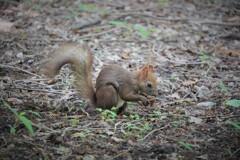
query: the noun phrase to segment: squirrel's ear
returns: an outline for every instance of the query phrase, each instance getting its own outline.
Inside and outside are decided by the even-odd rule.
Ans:
[[[153,70],[153,65],[149,65],[148,68],[149,70],[148,71],[152,73],[153,73],[154,69]]]
[[[143,67],[140,73],[140,77],[142,78],[146,78],[148,73],[148,67],[144,67],[144,69]]]

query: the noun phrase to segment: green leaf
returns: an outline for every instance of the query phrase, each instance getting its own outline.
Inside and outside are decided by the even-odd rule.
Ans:
[[[141,117],[137,114],[134,114],[129,116],[131,117],[129,118],[139,120],[140,118]]]
[[[40,119],[41,117],[39,113],[34,111],[29,110],[26,112],[28,112],[39,117]]]
[[[80,10],[90,11],[94,11],[96,9],[95,5],[91,4],[80,4],[79,7]]]
[[[158,0],[159,6],[162,8],[167,7],[169,2],[169,0]]]
[[[25,112],[21,112],[20,111],[19,116],[23,116],[27,113]]]
[[[227,148],[224,148],[225,152],[230,156],[232,156],[232,152],[230,147],[228,145]]]
[[[74,125],[78,123],[80,121],[76,119],[71,119],[72,124],[74,124]]]
[[[7,108],[11,111],[17,116],[18,116],[18,113],[14,110],[12,108],[6,101],[2,100],[2,102],[6,108]]]
[[[101,108],[96,108],[97,111],[102,112],[104,110]]]
[[[148,30],[144,27],[138,24],[136,24],[135,26],[134,24],[134,29],[141,33],[141,34],[143,37],[147,37],[149,34]]]
[[[201,52],[199,55],[199,59],[202,61],[204,61],[208,59],[209,59],[209,55],[208,57],[204,52]]]
[[[191,151],[194,150],[192,149],[193,145],[183,141],[179,141],[178,143],[185,148]]]
[[[239,130],[240,132],[240,122],[229,121],[228,124],[229,124],[235,127],[235,129]]]
[[[32,121],[31,121],[24,116],[19,116],[20,121],[22,122],[31,134],[33,136],[35,136],[35,134],[32,127]]]
[[[229,100],[225,102],[225,105],[235,107],[240,107],[240,100],[232,99],[234,100]]]
[[[223,83],[220,82],[216,83],[226,94],[228,91],[228,89]]]
[[[13,135],[16,133],[16,128],[12,126],[10,128],[10,134]]]
[[[109,23],[119,27],[127,28],[125,29],[131,30],[131,28],[127,23],[119,21],[110,21]]]

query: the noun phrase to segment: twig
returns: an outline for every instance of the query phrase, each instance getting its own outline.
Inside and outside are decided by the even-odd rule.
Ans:
[[[20,87],[15,87],[17,88],[9,88],[12,89],[18,89],[25,90],[36,91],[45,92],[57,94],[65,94],[65,93],[57,91],[52,91],[40,89],[24,88]],[[63,90],[61,91],[66,91],[64,90]]]
[[[239,150],[240,152],[240,148],[239,148],[230,156],[233,157]]]
[[[163,17],[159,17],[145,13],[135,12],[132,12],[128,13],[124,13],[119,16],[116,18],[114,19],[118,19],[124,16],[137,15],[148,17],[158,20],[163,21],[173,21],[178,22],[178,21],[194,23],[198,23],[202,25],[204,24],[213,25],[217,25],[230,26],[234,27],[232,26],[240,26],[240,23],[231,23],[219,21],[213,20],[204,20],[194,19],[178,18],[171,18]]]
[[[14,70],[21,71],[34,76],[41,77],[41,76],[30,72],[26,70],[22,69],[18,67],[9,66],[9,65],[0,64],[0,68],[9,68]]]
[[[165,126],[157,129],[155,129],[150,132],[143,138],[138,140],[139,141],[143,141],[144,140],[150,135],[159,130],[160,130],[164,129],[168,127],[168,125]]]
[[[87,23],[80,23],[76,24],[71,28],[74,30],[86,28],[96,25],[102,22],[101,21],[100,19],[96,19],[92,21]]]
[[[43,126],[40,124],[38,124],[32,123],[33,126],[39,129],[39,130],[44,129],[48,131],[52,131],[54,130],[45,126]]]
[[[6,3],[17,6],[18,4],[19,6],[19,2],[11,0],[0,0],[0,2],[5,3]]]
[[[94,34],[90,34],[79,37],[81,39],[85,39],[85,40],[89,38],[94,37],[100,36],[104,34],[112,32],[120,28],[112,28],[114,29],[109,29],[109,30],[98,33]]]
[[[182,61],[175,61],[167,59],[163,60],[160,61],[174,63],[175,64],[179,64],[192,65],[207,64],[209,63],[205,62],[196,62]],[[155,48],[154,44],[151,50],[155,55],[160,55],[153,49]],[[161,51],[165,49],[166,48],[162,49]]]

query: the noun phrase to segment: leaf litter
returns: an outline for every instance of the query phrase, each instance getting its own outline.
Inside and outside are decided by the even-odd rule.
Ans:
[[[1,6],[0,17],[1,47],[0,62],[0,90],[1,99],[6,101],[16,112],[23,113],[30,122],[33,128],[35,137],[31,135],[21,122],[16,123],[15,134],[11,134],[11,130],[16,121],[16,117],[1,102],[0,107],[0,157],[4,159],[238,159],[240,155],[240,138],[239,133],[240,111],[239,106],[240,92],[240,47],[240,29],[240,14],[238,1],[209,1],[205,3],[193,1],[151,1],[143,0],[119,1],[54,1],[37,0],[33,1],[13,1],[0,1]],[[76,91],[71,84],[71,72],[68,66],[64,67],[53,82],[41,75],[41,65],[45,57],[45,53],[62,44],[71,41],[86,45],[92,50],[94,57],[94,82],[103,65],[116,63],[130,70],[136,70],[145,64],[150,63],[154,65],[159,84],[159,92],[156,103],[153,107],[145,107],[138,103],[131,103],[128,109],[130,115],[119,116],[112,120],[103,119],[102,114],[94,108],[89,107],[88,103],[77,96]]]

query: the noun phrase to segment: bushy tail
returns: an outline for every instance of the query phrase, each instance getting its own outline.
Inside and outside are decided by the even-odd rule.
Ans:
[[[92,82],[92,67],[93,59],[92,55],[89,50],[85,47],[76,45],[77,44],[67,44],[54,51],[50,53],[49,52],[49,57],[47,61],[44,64],[43,73],[47,76],[51,78],[55,77],[59,72],[62,66],[66,64],[71,64],[72,68],[75,78],[74,85],[77,90],[78,90],[79,94],[82,98],[89,99],[94,105],[95,103],[95,93]]]

